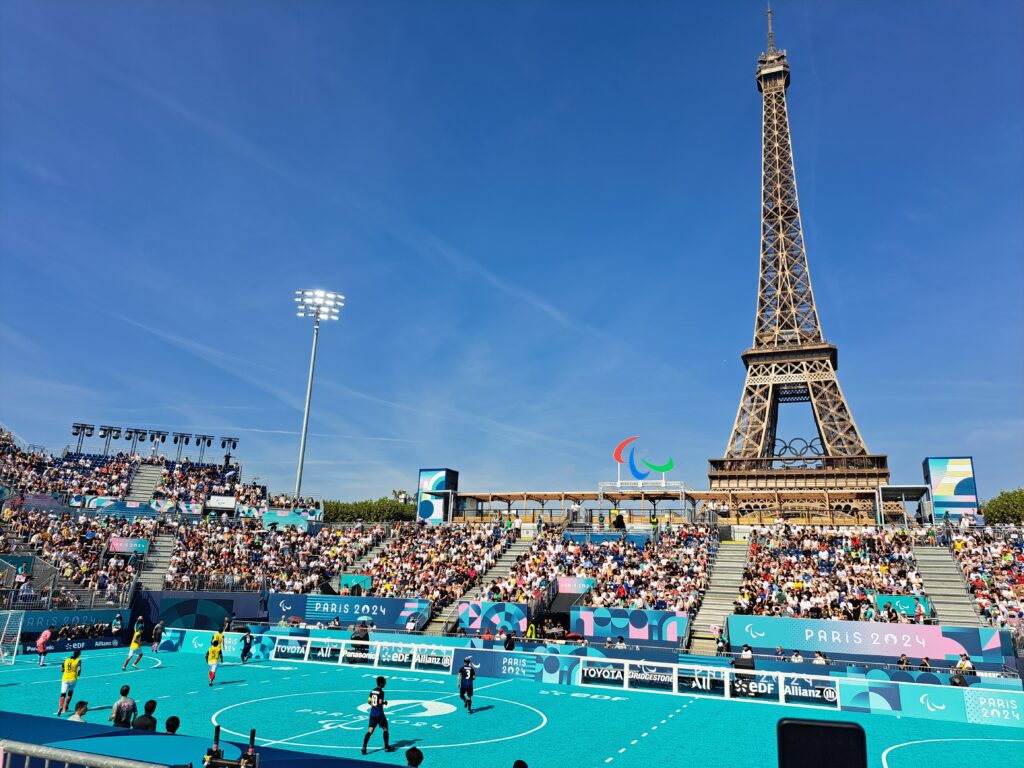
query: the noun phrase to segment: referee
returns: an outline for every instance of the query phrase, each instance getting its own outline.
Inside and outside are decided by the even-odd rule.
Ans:
[[[465,657],[463,666],[458,673],[459,694],[464,703],[464,706],[470,716],[473,712],[472,705],[473,686],[476,674],[471,662],[471,657]]]

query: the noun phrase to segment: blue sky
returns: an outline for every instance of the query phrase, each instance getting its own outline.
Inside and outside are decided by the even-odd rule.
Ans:
[[[651,461],[674,455],[681,480],[706,488],[706,458],[723,454],[745,377],[739,354],[752,339],[758,260],[761,103],[752,74],[766,28],[761,2],[111,2],[5,0],[0,5],[0,331],[0,419],[30,441],[61,448],[74,421],[236,435],[245,471],[284,491],[293,484],[311,328],[291,313],[293,289],[320,286],[349,296],[341,320],[322,332],[304,488],[335,498],[362,498],[414,486],[418,466],[458,468],[463,490],[588,489],[615,475],[610,451],[623,436],[638,435]],[[825,335],[840,347],[840,380],[870,451],[889,454],[895,482],[919,482],[925,455],[973,455],[982,496],[1021,485],[1024,462],[1024,99],[1024,4],[1012,3],[778,1],[775,32],[793,67],[789,105],[809,263]],[[794,434],[806,434],[806,419],[786,419]]]

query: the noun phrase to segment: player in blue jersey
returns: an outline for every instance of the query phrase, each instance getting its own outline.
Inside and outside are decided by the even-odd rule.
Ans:
[[[473,714],[472,705],[473,686],[476,674],[475,670],[472,665],[471,657],[466,657],[463,664],[458,673],[459,694],[464,703],[464,707],[469,714]]]
[[[383,689],[386,685],[386,678],[377,676],[376,681],[377,686],[370,692],[367,701],[369,705],[369,716],[368,729],[363,739],[362,754],[366,756],[369,739],[378,725],[382,728],[385,752],[392,752],[397,749],[390,745],[389,738],[388,722],[383,710],[387,705]]]

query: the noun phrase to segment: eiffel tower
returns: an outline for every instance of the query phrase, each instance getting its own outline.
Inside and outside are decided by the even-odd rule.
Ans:
[[[827,505],[837,496],[857,496],[864,500],[889,478],[886,457],[869,454],[837,380],[838,349],[824,339],[812,290],[801,222],[786,99],[791,74],[784,50],[775,49],[771,8],[768,12],[768,50],[759,57],[755,80],[763,98],[763,143],[760,270],[753,346],[741,355],[747,371],[743,393],[724,459],[710,459],[709,478],[711,491],[727,490],[735,504],[751,503],[755,498],[774,497],[773,507],[782,506],[781,491],[800,506],[801,492],[806,498],[803,507]],[[818,433],[813,439],[780,440],[777,431],[780,404],[810,403]]]

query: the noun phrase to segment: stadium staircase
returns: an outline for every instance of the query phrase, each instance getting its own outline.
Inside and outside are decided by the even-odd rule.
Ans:
[[[693,622],[693,628],[689,649],[694,652],[715,654],[716,649],[716,639],[712,627],[725,627],[727,617],[734,612],[734,606],[742,581],[749,548],[748,541],[723,541],[719,546],[710,579],[709,588],[705,594],[698,613]]]
[[[533,535],[524,527],[523,533],[517,541],[509,546],[496,561],[494,566],[482,574],[480,585],[467,592],[461,599],[466,600],[482,600],[486,594],[486,589],[491,581],[507,577],[519,557],[527,552],[533,543]],[[433,616],[424,631],[425,635],[444,635],[445,627],[456,618],[458,607],[458,600],[445,609],[444,613]]]
[[[149,502],[153,497],[154,490],[162,478],[164,465],[141,464],[137,469],[133,477],[125,499],[130,502]]]
[[[175,536],[168,534],[158,534],[152,541],[139,577],[139,588],[144,590],[157,591],[163,591],[166,581],[166,575],[175,544]]]
[[[937,619],[941,624],[970,627],[986,626],[976,608],[976,603],[970,594],[958,563],[946,547],[916,545],[914,549],[918,570],[923,581],[927,597]]]

